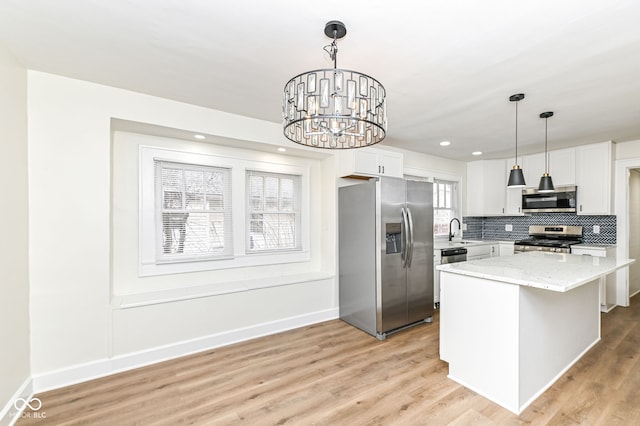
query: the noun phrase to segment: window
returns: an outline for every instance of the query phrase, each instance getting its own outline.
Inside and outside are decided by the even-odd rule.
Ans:
[[[310,246],[309,182],[310,166],[303,164],[291,164],[264,161],[261,155],[241,150],[227,150],[225,156],[140,145],[140,152],[139,219],[139,276],[151,276],[310,261]]]
[[[247,171],[247,192],[248,196],[247,229],[247,252],[251,253],[278,250],[297,250],[301,249],[300,240],[300,176],[253,171]]]
[[[434,236],[448,236],[449,230],[449,224],[452,219],[457,216],[457,201],[458,197],[457,190],[457,182],[439,180],[435,179],[433,185],[434,224]]]
[[[156,204],[156,259],[158,263],[208,259],[231,256],[233,254],[231,217],[231,177],[229,169],[214,167],[155,160]]]

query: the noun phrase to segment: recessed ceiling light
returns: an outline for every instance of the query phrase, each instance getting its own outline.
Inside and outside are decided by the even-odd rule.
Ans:
[[[482,152],[480,151],[475,151],[471,153],[473,154],[471,155],[477,156],[482,155]]]
[[[194,134],[194,138],[201,140],[206,139],[206,137],[204,135],[200,134]]]
[[[286,148],[282,147],[280,147],[276,149],[278,150],[276,151],[282,152],[286,152]]]
[[[444,146],[448,146],[452,143],[449,141],[443,141],[439,143],[441,144],[439,145]]]

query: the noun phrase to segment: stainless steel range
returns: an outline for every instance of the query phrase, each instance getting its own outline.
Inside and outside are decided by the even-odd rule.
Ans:
[[[582,243],[582,234],[583,230],[582,226],[552,225],[533,225],[529,227],[529,238],[524,240],[514,242],[514,249],[516,252],[539,251],[566,253],[570,253],[570,246]]]

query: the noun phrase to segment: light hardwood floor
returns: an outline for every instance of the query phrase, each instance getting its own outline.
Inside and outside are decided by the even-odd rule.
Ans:
[[[640,295],[629,308],[617,308],[602,317],[602,340],[559,380],[519,416],[513,414],[447,378],[447,364],[438,359],[438,318],[431,324],[424,324],[392,335],[382,342],[338,320],[331,321],[233,345],[36,395],[43,403],[40,413],[46,413],[46,418],[21,418],[17,425],[174,425],[191,424],[236,425],[506,425],[531,424],[640,425]]]

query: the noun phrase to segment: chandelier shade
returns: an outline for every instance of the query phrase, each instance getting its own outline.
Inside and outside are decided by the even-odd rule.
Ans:
[[[325,48],[334,62],[334,68],[309,71],[295,76],[285,84],[283,99],[283,132],[286,137],[296,143],[315,148],[342,149],[358,148],[377,144],[385,138],[387,129],[386,91],[383,85],[373,77],[356,71],[337,68],[337,47],[336,40],[346,35],[346,29],[340,21],[330,21],[325,28],[325,34],[333,38],[333,43]]]

